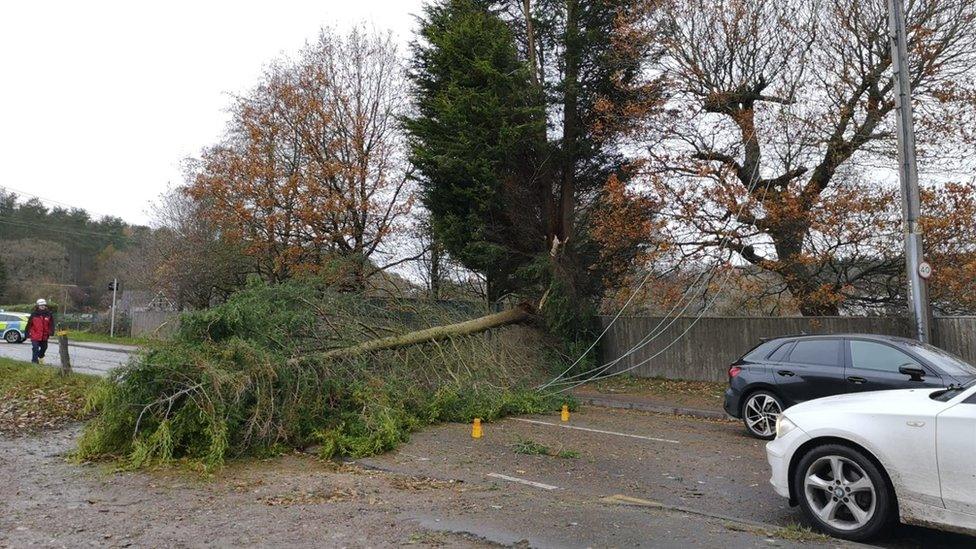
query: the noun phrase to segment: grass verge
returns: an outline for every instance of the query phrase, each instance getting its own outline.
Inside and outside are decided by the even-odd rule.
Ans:
[[[85,408],[87,395],[99,381],[97,377],[80,374],[71,374],[66,377],[61,376],[56,368],[0,358],[0,434],[17,435],[57,427],[69,422],[84,419],[87,414]]]
[[[69,330],[67,334],[69,341],[97,343],[106,343],[122,345],[141,346],[145,346],[155,341],[145,338],[117,336],[113,338],[106,334],[95,333],[86,331],[79,331]]]

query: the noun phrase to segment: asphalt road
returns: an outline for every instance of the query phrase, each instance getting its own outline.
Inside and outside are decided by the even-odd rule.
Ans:
[[[126,363],[137,348],[132,346],[98,343],[69,343],[69,354],[73,371],[89,374],[100,375],[106,375],[109,370]],[[31,346],[29,342],[18,344],[11,344],[3,342],[0,346],[0,357],[26,361],[31,361]],[[56,366],[60,364],[59,352],[59,346],[55,339],[51,339],[45,358],[45,364]]]
[[[743,435],[738,424],[590,407],[563,425],[557,415],[514,418],[484,425],[484,439],[472,440],[469,425],[446,424],[414,434],[411,441],[397,451],[345,465],[321,461],[308,454],[294,453],[277,458],[237,461],[213,476],[196,476],[182,468],[113,473],[98,465],[78,465],[63,459],[76,442],[77,428],[0,440],[0,547],[43,546],[198,547],[221,546],[357,547],[419,546],[458,547],[703,547],[742,548],[791,547],[820,548],[853,546],[840,541],[815,537],[782,528],[800,521],[800,516],[768,488],[762,443]],[[876,544],[882,547],[973,547],[973,538],[900,526]],[[517,454],[515,444],[532,441],[579,457]]]
[[[607,504],[642,504],[646,509],[661,504],[664,508],[743,525],[767,525],[773,529],[803,522],[799,511],[777,496],[769,485],[763,442],[746,436],[738,423],[660,415],[631,411],[590,408],[573,415],[569,424],[562,424],[557,416],[510,419],[485,425],[485,437],[473,441],[469,425],[444,425],[419,433],[400,451],[361,461],[365,464],[400,473],[476,481],[493,480],[505,489],[573,502],[583,508],[596,502]],[[523,513],[492,520],[492,513],[440,516],[443,522],[505,532],[509,539],[531,539],[538,546],[602,545],[599,530],[591,527],[574,540],[560,538],[563,529],[541,528],[531,522],[532,508]],[[881,547],[973,547],[974,538],[901,525],[876,544]],[[553,451],[577,451],[580,457],[573,459],[515,453],[515,443],[530,440],[547,446]],[[630,535],[641,539],[641,528],[652,528],[650,522]],[[704,541],[693,537],[686,539],[692,546]]]
[[[358,548],[415,546],[487,549],[497,547],[686,547],[760,548],[796,546],[796,542],[772,536],[763,529],[704,515],[633,505],[626,501],[608,501],[564,488],[552,491],[482,476],[463,481],[446,480],[323,461],[307,454],[293,453],[278,458],[236,462],[212,476],[197,475],[184,468],[155,468],[149,471],[122,472],[91,464],[79,465],[64,459],[76,443],[77,427],[28,437],[0,438],[0,547],[327,547]],[[835,547],[837,543],[814,540],[803,543],[805,549]],[[457,428],[440,432],[453,440]]]

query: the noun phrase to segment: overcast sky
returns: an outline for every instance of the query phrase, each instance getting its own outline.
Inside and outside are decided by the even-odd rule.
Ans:
[[[296,51],[324,25],[343,30],[362,22],[395,32],[406,45],[423,0],[279,0],[262,2],[247,0],[171,0],[166,2],[34,0],[4,3],[0,13],[0,187],[43,197],[48,205],[58,203],[85,208],[96,215],[112,214],[134,223],[148,222],[148,204],[170,185],[181,183],[180,161],[217,140],[227,120],[228,93],[237,93],[254,84],[264,65],[280,55]]]

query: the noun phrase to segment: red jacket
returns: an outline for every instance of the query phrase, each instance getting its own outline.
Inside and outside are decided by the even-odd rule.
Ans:
[[[46,341],[53,334],[54,328],[54,321],[53,314],[49,311],[39,311],[35,310],[30,316],[27,322],[26,331],[29,339],[33,341]]]

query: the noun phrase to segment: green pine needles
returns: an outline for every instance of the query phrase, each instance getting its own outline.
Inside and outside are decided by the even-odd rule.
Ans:
[[[320,359],[314,352],[342,347],[377,337],[453,322],[470,316],[469,312],[434,303],[410,300],[368,299],[360,295],[337,293],[309,281],[251,286],[215,309],[184,315],[180,331],[171,343],[150,349],[92,392],[88,407],[98,412],[83,434],[76,455],[79,460],[117,459],[134,468],[183,459],[214,470],[232,457],[273,455],[290,449],[317,446],[324,457],[361,457],[388,451],[407,440],[410,433],[429,424],[446,421],[468,422],[477,416],[487,421],[511,414],[544,412],[557,409],[564,402],[529,390],[547,372],[545,346],[539,336],[527,328],[510,327],[468,337],[333,360]]]

